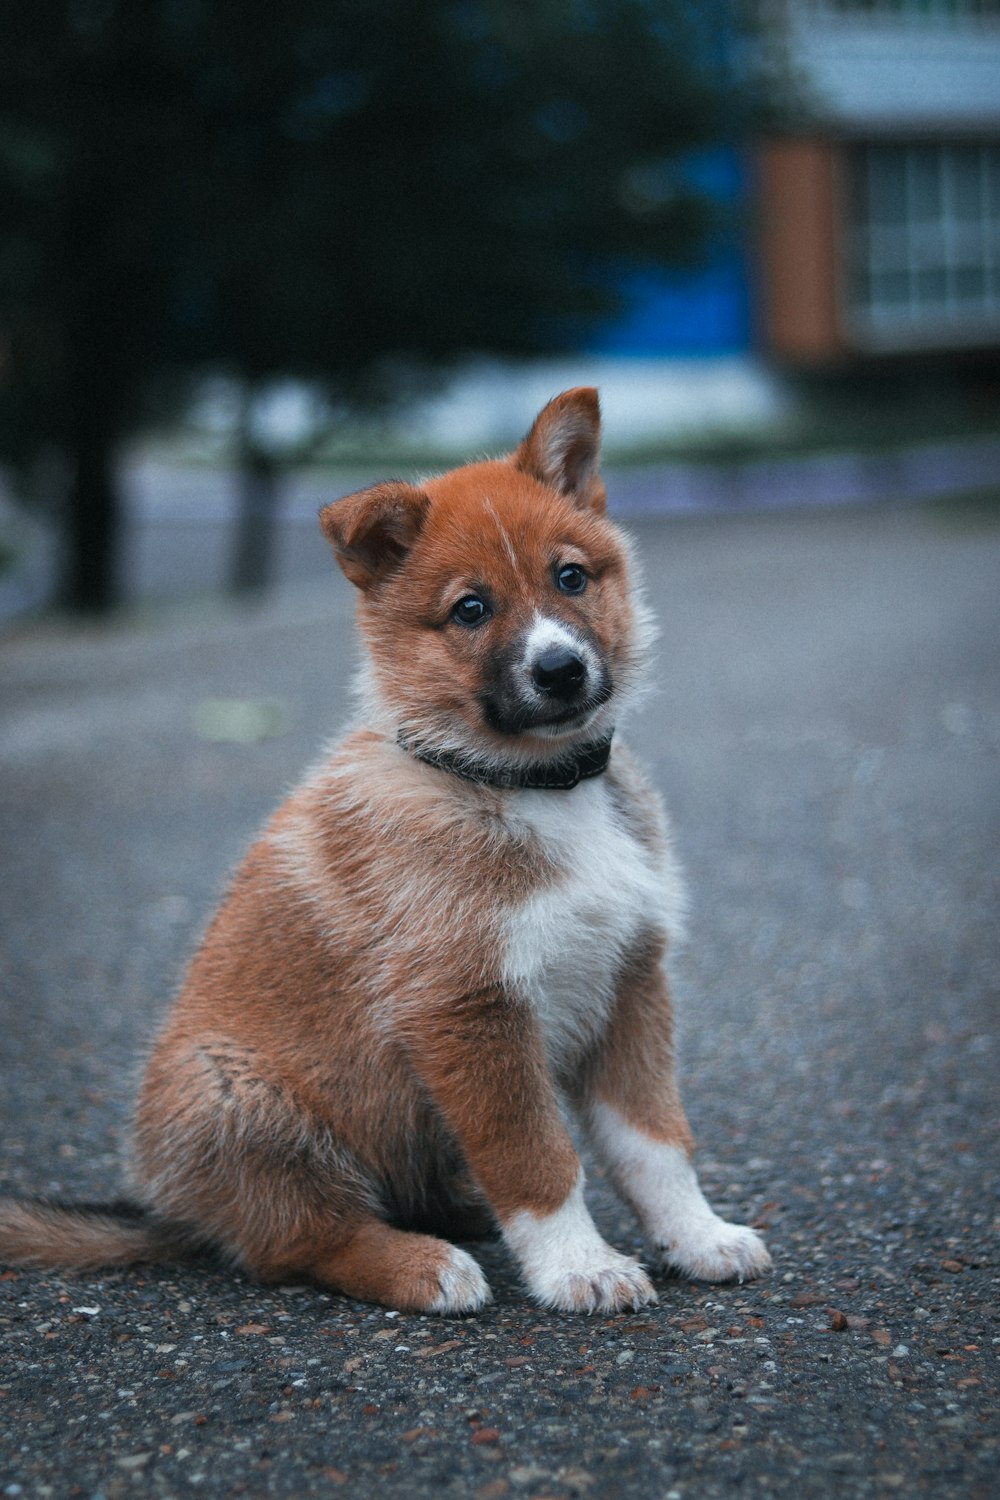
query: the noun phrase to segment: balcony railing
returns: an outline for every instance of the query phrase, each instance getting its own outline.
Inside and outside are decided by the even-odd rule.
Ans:
[[[1000,0],[789,0],[791,10],[800,8],[826,18],[850,20],[898,21],[917,23],[966,23],[971,21],[1000,20]]]

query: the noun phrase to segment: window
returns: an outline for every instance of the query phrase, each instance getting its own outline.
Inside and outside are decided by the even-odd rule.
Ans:
[[[873,143],[857,147],[850,158],[851,209],[847,249],[847,299],[849,330],[865,348],[880,349],[984,345],[1000,341],[1000,142]]]

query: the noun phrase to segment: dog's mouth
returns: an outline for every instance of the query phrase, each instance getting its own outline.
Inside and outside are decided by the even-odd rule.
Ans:
[[[501,693],[485,693],[480,700],[484,720],[490,729],[505,736],[515,736],[530,733],[554,739],[580,733],[591,726],[598,712],[612,697],[613,688],[609,679],[605,677],[577,701],[550,698],[541,693],[507,696]]]

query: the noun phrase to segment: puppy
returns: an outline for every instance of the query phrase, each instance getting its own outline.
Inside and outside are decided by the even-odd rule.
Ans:
[[[274,816],[246,858],[192,965],[147,1066],[134,1128],[134,1203],[101,1209],[6,1199],[0,1205],[0,1262],[95,1269],[211,1248],[262,1281],[306,1278],[347,1295],[409,1311],[457,1314],[478,1310],[491,1296],[478,1262],[451,1242],[499,1230],[533,1298],[550,1309],[616,1311],[656,1300],[645,1269],[604,1242],[585,1205],[583,1171],[564,1116],[570,1110],[644,1230],[652,1264],[709,1280],[758,1276],[770,1261],[756,1232],[721,1221],[704,1200],[691,1161],[692,1141],[675,1080],[671,1004],[661,963],[682,902],[659,803],[614,732],[639,678],[650,630],[630,579],[628,546],[604,513],[597,392],[581,387],[551,401],[511,457],[466,466],[417,486],[388,481],[324,507],[320,523],[357,595],[364,654],[358,722]]]

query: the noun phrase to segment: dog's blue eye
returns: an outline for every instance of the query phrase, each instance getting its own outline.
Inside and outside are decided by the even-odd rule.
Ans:
[[[491,611],[485,601],[476,595],[468,595],[459,600],[452,609],[451,618],[462,625],[471,626],[478,625],[490,617]]]
[[[586,587],[587,581],[587,576],[583,569],[577,565],[569,564],[559,568],[556,576],[559,588],[564,592],[572,594],[582,593]]]

